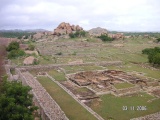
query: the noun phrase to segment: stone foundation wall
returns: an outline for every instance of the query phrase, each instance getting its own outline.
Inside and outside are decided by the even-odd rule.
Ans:
[[[73,100],[74,99],[88,111],[93,115],[99,120],[104,120],[102,117],[95,112],[89,107],[82,102],[78,99],[77,98],[73,93],[61,84],[59,82],[55,81],[55,79],[49,75],[47,74],[48,77],[60,87],[65,91],[71,96],[72,96]]]
[[[28,71],[33,70],[37,70],[42,71],[50,69],[55,69],[59,67],[68,66],[80,66],[95,65],[107,66],[116,65],[122,65],[123,64],[122,61],[115,61],[111,62],[103,62],[91,63],[93,62],[88,63],[74,64],[58,64],[44,65],[29,66],[23,66],[18,68],[26,68],[24,69]]]
[[[51,97],[38,81],[28,72],[21,72],[17,67],[16,69],[16,73],[20,76],[18,77],[22,80],[22,84],[24,85],[28,85],[32,88],[31,93],[32,93],[34,97],[33,96],[33,101],[39,108],[38,112],[40,113],[42,119],[45,120],[69,120],[59,106]]]
[[[128,95],[133,94],[140,91],[142,89],[138,86],[136,86],[134,87],[128,88],[116,90],[116,94],[119,96],[124,96]]]

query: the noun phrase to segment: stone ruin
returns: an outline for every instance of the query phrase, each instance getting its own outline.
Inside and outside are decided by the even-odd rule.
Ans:
[[[23,85],[28,85],[32,88],[31,92],[33,95],[33,101],[35,105],[39,107],[38,112],[41,116],[42,119],[45,120],[69,120],[66,116],[65,114],[57,103],[53,99],[43,87],[28,71],[26,73],[26,71],[24,72],[23,70],[19,69],[16,68],[16,71],[19,76],[19,77],[21,80]],[[45,74],[43,73],[38,73],[43,75]]]
[[[112,70],[107,70],[103,71],[93,71],[81,72],[73,74],[70,74],[67,76],[69,80],[73,82],[75,84],[81,87],[86,87],[90,89],[96,93],[97,94],[109,94],[109,93],[113,94],[117,96],[122,96],[131,94],[136,93],[143,89],[146,89],[151,86],[153,87],[155,86],[159,86],[159,82],[155,80],[150,80],[146,78],[144,79],[143,77],[143,79],[138,76],[133,75],[122,71]],[[116,89],[114,85],[121,83],[128,83],[133,85],[132,87],[117,89]]]
[[[78,100],[80,104],[88,109],[88,107],[90,103],[90,101],[94,100],[98,100],[99,102],[99,95],[104,94],[112,94],[118,96],[133,95],[134,93],[138,93],[139,91],[144,90],[150,94],[154,95],[158,98],[160,98],[160,89],[159,82],[156,80],[152,80],[144,77],[142,78],[132,73],[127,73],[122,71],[114,70],[101,70],[97,71],[94,71],[80,72],[72,74],[68,74],[67,76],[69,80],[66,81],[62,83],[58,83],[61,85],[66,87],[65,88],[67,93],[68,91],[73,93],[73,98]],[[18,74],[23,83],[28,85],[32,87],[32,91],[34,95],[34,103],[40,107],[40,112],[44,120],[45,119],[49,119],[54,118],[58,120],[59,119],[68,119],[58,105],[48,94],[45,90],[32,75],[28,72],[27,67],[25,68],[16,68],[16,71]],[[126,82],[134,85],[136,86],[128,88],[120,89],[116,89],[113,84],[124,83]],[[38,75],[47,75],[46,70],[44,71],[44,67],[37,68],[38,72],[37,71]],[[78,88],[83,88],[81,87],[85,87],[89,90],[85,91],[80,91],[76,89]],[[54,66],[55,67],[53,68],[58,70],[58,68]],[[43,68],[42,72],[40,68]],[[44,101],[47,101],[45,105]],[[50,109],[48,110],[49,105]],[[30,68],[30,70],[34,70],[32,69]],[[77,88],[74,86],[78,86]],[[139,120],[139,118],[136,119]],[[41,97],[44,96],[46,97]]]

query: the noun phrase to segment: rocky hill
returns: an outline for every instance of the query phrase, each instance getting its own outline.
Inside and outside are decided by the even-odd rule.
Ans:
[[[81,31],[84,29],[78,25],[71,25],[68,23],[63,22],[59,24],[57,28],[54,29],[54,31],[50,31],[38,32],[37,33],[33,35],[33,39],[37,41],[37,40],[41,40],[44,41],[48,39],[56,40],[57,39],[62,38],[66,39],[64,38],[69,38],[69,34],[71,33],[75,33],[77,31]]]
[[[94,28],[88,31],[90,35],[96,36],[100,36],[102,34],[107,34],[108,33],[107,29],[102,28],[98,27],[96,28]]]
[[[54,33],[52,34],[56,35],[61,36],[59,35],[64,35],[69,34],[74,32],[83,30],[83,28],[78,25],[71,25],[68,23],[62,22],[61,25],[60,23],[56,29],[54,29]]]

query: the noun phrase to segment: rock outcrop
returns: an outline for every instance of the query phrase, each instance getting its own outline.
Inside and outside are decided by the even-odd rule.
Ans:
[[[62,35],[71,34],[69,33],[74,33],[76,31],[80,31],[84,29],[78,25],[71,25],[68,23],[62,22],[61,25],[60,23],[56,29],[54,29],[54,33],[53,34],[58,36]]]
[[[125,37],[123,33],[115,33],[117,34],[108,33],[108,30],[103,28],[97,27],[98,28],[94,28],[88,31],[91,36],[95,36],[96,37],[101,35],[104,34],[108,35],[110,38],[117,39],[124,39],[124,37]]]
[[[107,34],[109,32],[107,30],[103,28],[97,27],[98,28],[94,28],[88,31],[91,36],[100,36],[102,34]]]
[[[24,65],[30,65],[34,64],[35,60],[36,61],[38,60],[32,56],[28,56],[30,57],[25,58],[23,62]]]
[[[56,29],[53,30],[55,31],[47,31],[37,32],[37,33],[33,35],[33,40],[35,40],[37,42],[45,41],[50,40],[56,40],[61,38],[63,39],[67,39],[69,38],[69,34],[71,33],[75,33],[77,31],[81,31],[84,29],[78,25],[71,25],[68,23],[63,22],[61,23],[60,23]]]
[[[38,40],[36,39],[41,39],[44,34],[43,32],[37,32],[37,33],[33,35],[33,39]]]
[[[115,34],[108,34],[108,36],[114,39],[124,39],[125,37],[123,33],[117,33]]]

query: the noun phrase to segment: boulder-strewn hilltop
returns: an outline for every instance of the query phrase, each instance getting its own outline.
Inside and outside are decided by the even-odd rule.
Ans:
[[[114,34],[110,33],[109,32],[107,29],[99,27],[95,28],[94,28],[88,31],[91,36],[96,36],[94,37],[101,36],[103,34],[105,34],[109,36],[110,38],[117,39],[123,39],[125,37],[123,33],[118,33]]]
[[[102,28],[100,27],[96,27],[98,28],[94,28],[88,31],[90,35],[96,36],[100,36],[102,34],[107,34],[108,33],[107,29]]]
[[[56,29],[54,29],[54,33],[52,34],[56,35],[61,36],[59,35],[64,35],[69,34],[74,32],[83,30],[83,28],[78,25],[71,25],[68,23],[62,22],[61,25],[60,23]]]
[[[83,31],[83,28],[78,25],[71,25],[68,23],[63,22],[59,24],[57,28],[54,29],[54,31],[50,31],[38,32],[37,33],[33,35],[33,39],[37,41],[42,40],[40,41],[45,41],[47,39],[53,39],[55,40],[61,38],[69,38],[69,34],[71,33],[75,33],[77,31]]]

